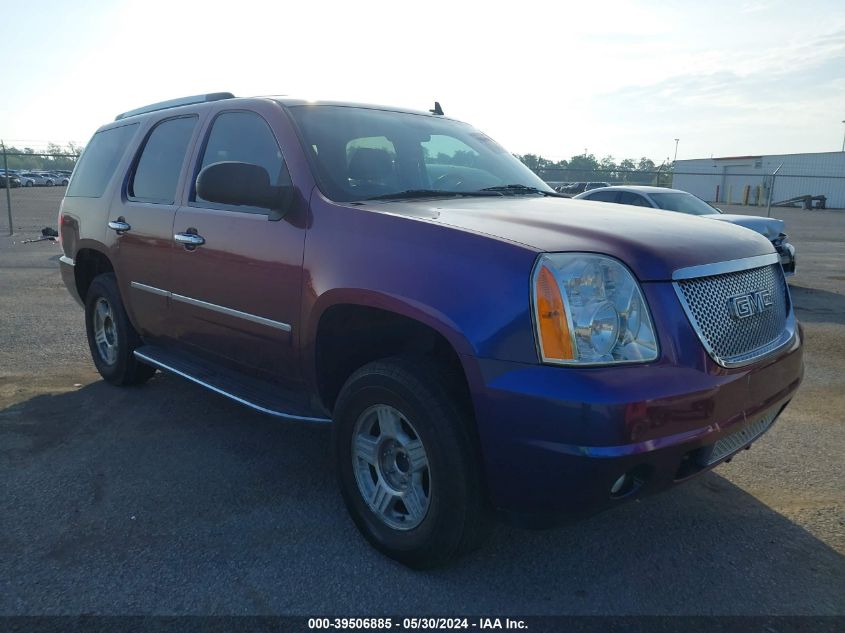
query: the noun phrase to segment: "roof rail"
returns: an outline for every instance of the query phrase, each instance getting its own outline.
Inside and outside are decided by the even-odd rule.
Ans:
[[[227,99],[235,98],[234,94],[227,92],[220,92],[218,93],[211,93],[186,97],[155,103],[125,112],[116,116],[115,121],[138,115],[157,111],[186,105],[190,105]]]

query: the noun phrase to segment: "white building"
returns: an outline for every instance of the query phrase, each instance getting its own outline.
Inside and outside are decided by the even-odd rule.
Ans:
[[[773,203],[804,195],[825,195],[827,208],[845,208],[845,152],[814,153],[711,158],[707,159],[677,160],[674,168],[673,187],[690,192],[709,202],[765,206],[771,185],[774,179],[774,186],[771,199]],[[772,179],[772,175],[779,166],[778,174]]]

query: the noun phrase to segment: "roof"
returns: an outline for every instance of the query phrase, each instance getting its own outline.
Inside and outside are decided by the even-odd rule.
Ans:
[[[271,99],[284,106],[306,106],[310,105],[348,107],[387,111],[441,118],[449,118],[429,111],[418,110],[371,104],[339,101],[313,100],[289,97],[284,95],[278,96],[254,96],[252,99]],[[178,98],[146,105],[117,115],[114,121],[119,121],[136,116],[184,106],[227,100],[237,101],[242,100],[227,92],[219,92]]]
[[[731,160],[754,159],[760,159],[764,157],[761,155],[749,155],[745,156],[738,156],[716,157],[712,158],[712,160]]]
[[[620,190],[637,191],[646,193],[655,192],[681,192],[681,190],[673,189],[664,187],[637,185],[613,185],[615,186],[604,187],[590,190],[583,193],[591,193],[602,190]]]
[[[689,158],[677,159],[678,163],[693,161],[721,161],[744,160],[758,160],[762,159],[803,157],[827,155],[843,156],[843,151],[823,151],[819,152],[803,152],[778,154],[772,153],[761,155],[748,155],[732,156],[710,157]]]
[[[305,106],[309,105],[346,107],[378,110],[434,117],[440,119],[444,118],[449,119],[449,117],[442,115],[437,115],[428,111],[411,109],[398,107],[367,103],[339,101],[331,100],[311,100],[286,96],[274,96],[268,97],[278,102],[284,106]]]

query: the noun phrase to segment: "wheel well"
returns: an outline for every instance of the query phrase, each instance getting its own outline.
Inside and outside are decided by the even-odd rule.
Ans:
[[[370,362],[383,358],[400,355],[423,355],[437,362],[442,368],[446,386],[458,405],[472,418],[472,406],[467,381],[459,357],[449,342],[433,328],[413,319],[386,310],[356,305],[339,305],[329,308],[322,316],[319,323],[316,342],[316,363],[317,385],[323,404],[329,411],[333,410],[337,398],[344,383],[357,369]]]
[[[94,278],[103,273],[114,272],[114,269],[108,257],[98,251],[91,249],[82,249],[76,254],[74,272],[76,286],[79,296],[84,303],[89,288]]]

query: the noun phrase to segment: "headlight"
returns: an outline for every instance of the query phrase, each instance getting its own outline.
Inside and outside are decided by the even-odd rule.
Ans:
[[[545,363],[564,364],[605,364],[625,362],[643,362],[655,360],[658,355],[658,348],[649,312],[638,283],[628,269],[619,261],[610,257],[585,253],[543,254],[538,260],[533,277],[533,309],[541,359]]]

